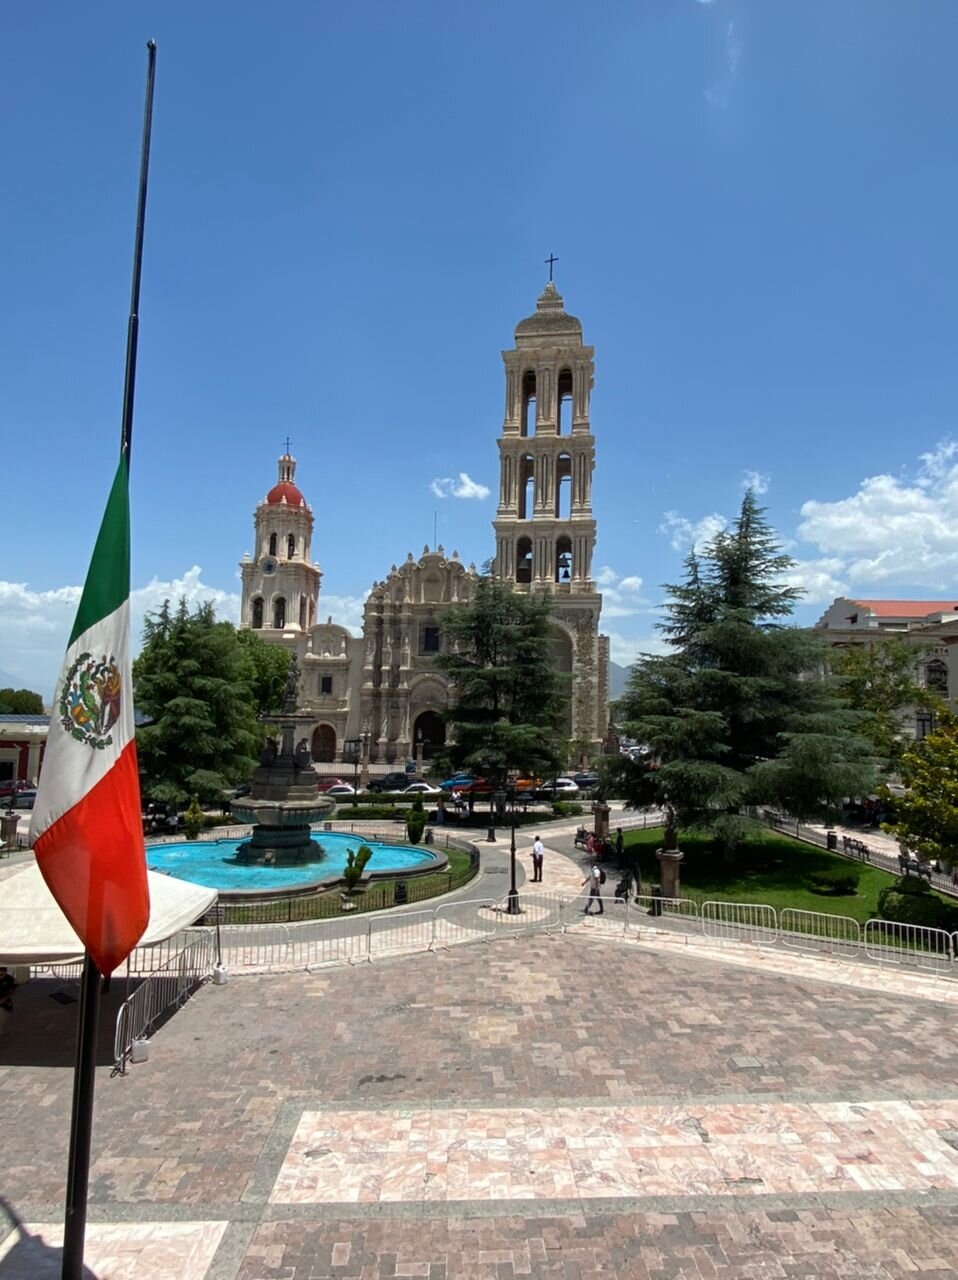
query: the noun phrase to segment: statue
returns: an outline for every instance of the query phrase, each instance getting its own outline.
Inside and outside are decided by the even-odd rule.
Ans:
[[[277,756],[277,743],[275,737],[268,736],[265,742],[260,761],[260,766],[271,767],[275,764]]]
[[[304,737],[297,742],[294,754],[294,768],[298,770],[308,768],[311,762],[309,746],[306,738]]]
[[[296,710],[298,702],[298,692],[300,673],[297,659],[294,653],[291,658],[286,678],[283,696],[283,711],[292,712]]]
[[[677,849],[677,826],[676,813],[673,805],[667,800],[665,804],[666,822],[664,841],[664,851],[672,851]]]

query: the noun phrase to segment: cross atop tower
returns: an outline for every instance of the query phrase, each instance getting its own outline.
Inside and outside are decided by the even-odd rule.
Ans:
[[[287,435],[285,443],[285,452],[288,456],[290,453],[291,442],[289,436]]]
[[[553,264],[560,259],[550,252],[550,256],[545,261],[549,268],[549,281],[552,282],[553,278]]]

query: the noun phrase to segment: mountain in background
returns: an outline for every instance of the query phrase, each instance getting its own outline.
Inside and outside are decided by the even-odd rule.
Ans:
[[[630,669],[610,661],[609,666],[609,691],[610,701],[614,702],[624,694],[627,683]]]

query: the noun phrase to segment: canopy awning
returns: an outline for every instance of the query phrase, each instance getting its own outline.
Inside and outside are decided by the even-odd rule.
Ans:
[[[83,958],[83,945],[52,896],[36,864],[30,863],[19,867],[11,867],[0,874],[0,965],[55,964]],[[150,919],[145,933],[138,945],[147,946],[161,942],[193,923],[216,902],[217,891],[153,872],[148,872],[150,899]]]

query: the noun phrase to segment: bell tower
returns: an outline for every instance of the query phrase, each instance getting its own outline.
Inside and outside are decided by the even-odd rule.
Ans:
[[[595,743],[605,738],[608,722],[608,638],[597,634],[602,600],[592,576],[596,529],[592,506],[592,479],[595,462],[595,443],[590,424],[590,395],[593,384],[594,348],[584,345],[581,321],[565,312],[563,299],[551,278],[537,301],[536,312],[516,325],[514,348],[503,352],[506,388],[504,425],[499,439],[500,475],[499,499],[494,526],[496,541],[495,574],[522,591],[553,592],[556,622],[567,638],[568,646],[559,645],[558,659],[572,676],[573,698],[570,737]]]
[[[288,440],[286,452],[278,459],[278,480],[257,507],[254,518],[254,555],[241,562],[242,593],[240,627],[256,630],[264,640],[284,645],[302,654],[306,634],[314,624],[322,573],[311,561],[311,539],[314,523],[313,513],[295,482],[296,460],[290,455]]]

